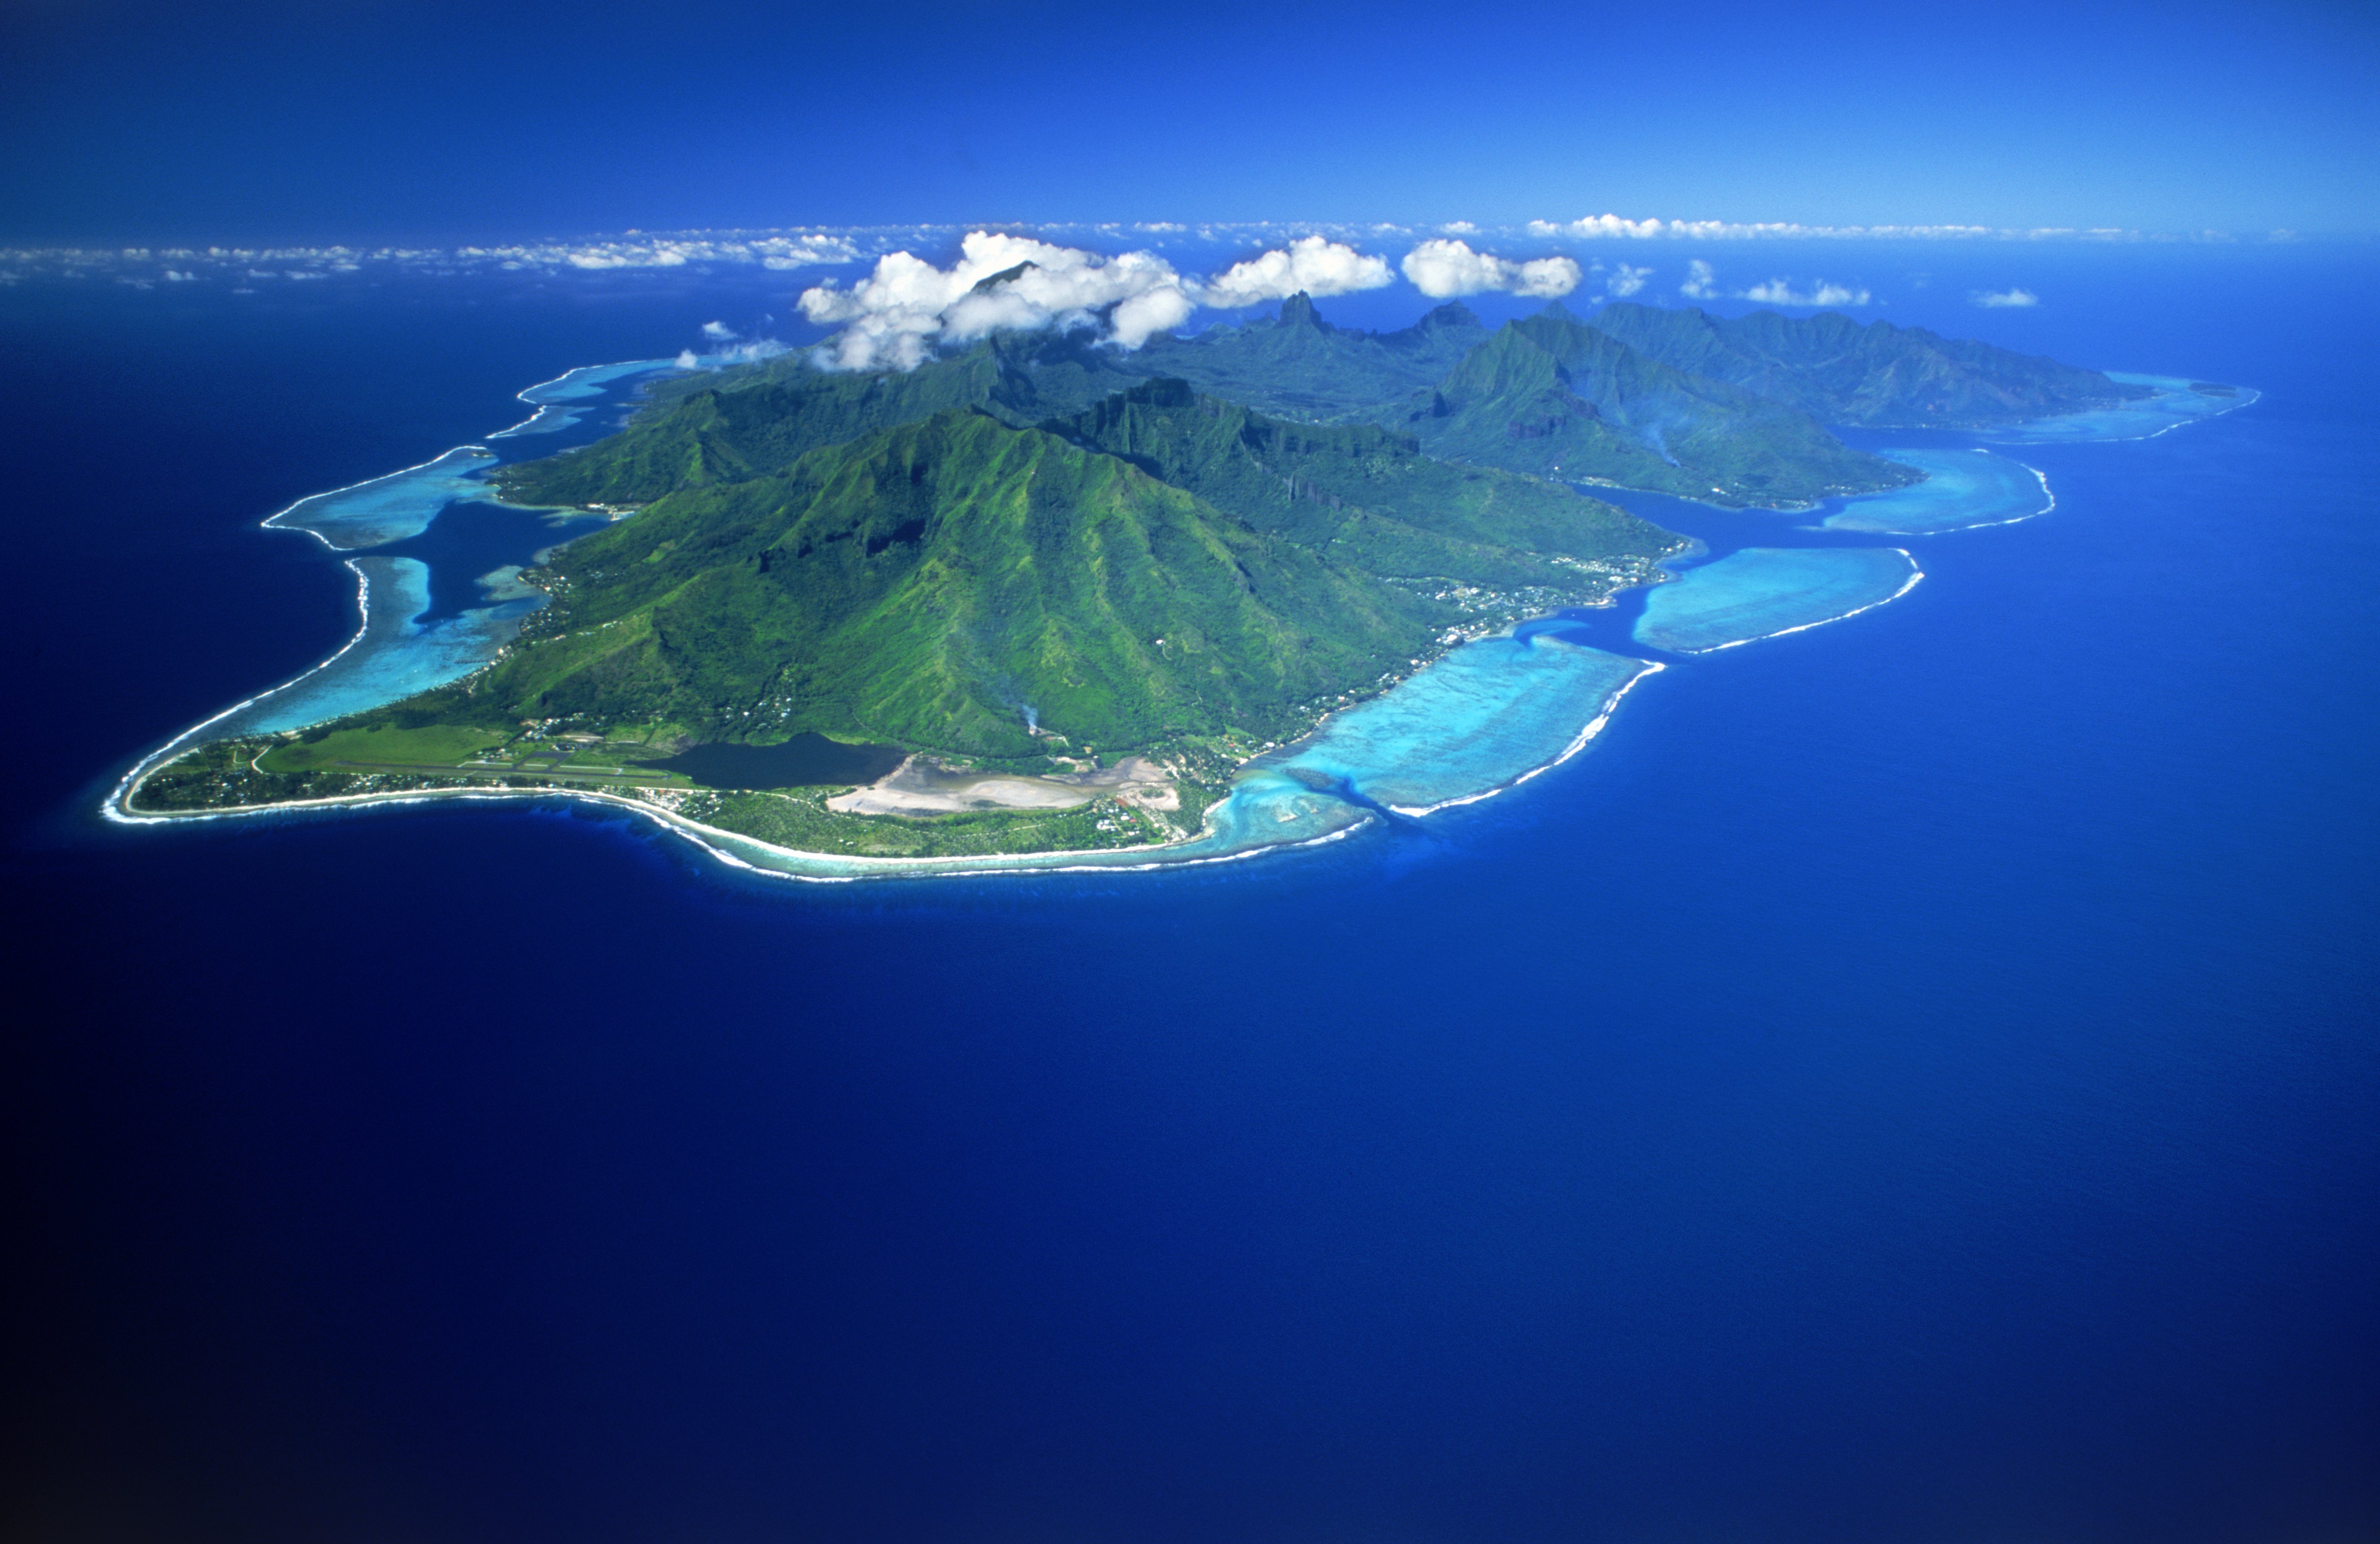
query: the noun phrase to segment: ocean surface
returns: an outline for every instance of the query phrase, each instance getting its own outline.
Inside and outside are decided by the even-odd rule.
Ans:
[[[1849,620],[1700,654],[1647,646],[1648,602],[1550,622],[1543,657],[1662,652],[1585,751],[1503,796],[1411,817],[1446,790],[1415,784],[1341,841],[1203,869],[808,886],[738,873],[632,818],[565,807],[441,807],[125,831],[93,813],[122,771],[175,733],[333,653],[355,632],[355,576],[318,541],[256,524],[304,496],[417,465],[525,417],[515,393],[581,364],[669,358],[708,320],[784,304],[747,279],[523,285],[469,278],[245,298],[32,283],[0,291],[15,605],[0,611],[19,736],[6,769],[15,1027],[6,1043],[7,1222],[16,1249],[6,1520],[18,1537],[187,1539],[2337,1540],[2380,1538],[2380,1047],[2374,1040],[2379,444],[2365,379],[2380,334],[2380,258],[2317,248],[1868,252],[1888,316],[2096,366],[2256,388],[2254,405],[2147,440],[1998,444],[1978,482],[2017,523],[1937,530],[1921,505],[1871,526],[1628,499],[1703,542],[1701,626],[1725,620],[1744,553],[1909,551],[1924,581]],[[489,513],[400,540],[431,614],[459,620],[481,596],[434,576],[500,570],[538,530]],[[1909,457],[1976,456],[1972,437],[1862,437]],[[1961,297],[2021,281],[2038,311],[1981,312]]]

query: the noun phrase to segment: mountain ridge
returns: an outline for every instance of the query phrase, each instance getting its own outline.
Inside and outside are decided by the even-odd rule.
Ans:
[[[1544,476],[1631,487],[1730,505],[1806,505],[1826,497],[1878,491],[1918,480],[1911,469],[1845,445],[1803,410],[1663,364],[1555,304],[1495,332],[1426,394],[1417,394],[1401,419],[1432,454]]]
[[[1615,300],[1596,312],[1592,324],[1656,360],[1802,408],[1822,421],[1876,428],[1987,428],[2100,407],[2149,395],[2101,374],[1972,340],[1950,340],[1924,328],[1904,328],[1882,320],[1864,324],[1832,310],[1797,319],[1767,310],[1727,320],[1697,309],[1673,310]]]
[[[862,736],[959,754],[1015,757],[1036,752],[1024,709],[1080,742],[1136,748],[1172,736],[1236,728],[1278,735],[1295,727],[1294,704],[1375,680],[1428,646],[1451,613],[1307,547],[1258,531],[1124,460],[962,407],[807,453],[784,473],[683,490],[556,553],[543,579],[553,598],[518,647],[480,676],[416,702],[415,714],[678,723],[697,739],[769,741],[806,730]]]

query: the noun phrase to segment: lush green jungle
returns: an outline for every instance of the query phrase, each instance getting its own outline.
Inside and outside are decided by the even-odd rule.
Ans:
[[[549,600],[492,665],[448,687],[154,779],[152,801],[200,805],[527,777],[697,798],[701,817],[832,851],[922,852],[1163,839],[1195,821],[1113,819],[1087,773],[1135,754],[1173,780],[1190,814],[1218,794],[1238,758],[1305,732],[1327,711],[1376,692],[1467,636],[1653,579],[1681,540],[1579,490],[1594,484],[1655,490],[1730,505],[1791,506],[1904,484],[1922,473],[1844,445],[1824,423],[1941,426],[1999,422],[2120,400],[2134,389],[2047,360],[1832,314],[1734,318],[1613,303],[1585,321],[1558,305],[1491,331],[1459,303],[1389,334],[1336,328],[1301,294],[1274,316],[1120,351],[1082,334],[1000,334],[906,371],[838,372],[797,355],[668,381],[624,430],[589,446],[494,474],[511,502],[636,509],[526,576]],[[712,796],[659,764],[692,744],[772,745],[807,734],[924,753],[937,768],[1040,775],[1087,813],[942,814],[970,836],[869,835],[932,819],[832,810],[817,796]]]

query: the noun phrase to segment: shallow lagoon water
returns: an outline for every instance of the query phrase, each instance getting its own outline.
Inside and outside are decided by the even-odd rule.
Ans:
[[[1566,641],[1548,628],[1527,628],[1464,644],[1380,698],[1332,717],[1314,735],[1252,765],[1253,776],[1287,778],[1310,786],[1347,787],[1363,798],[1407,816],[1484,797],[1572,752],[1602,726],[1609,707],[1650,668],[1647,663]]]
[[[576,368],[554,380],[525,389],[518,397],[539,407],[539,411],[528,419],[489,436],[495,440],[559,432],[582,423],[587,410],[604,399],[620,400],[621,387],[636,384],[657,373],[680,368],[669,360],[637,360]],[[552,447],[540,447],[537,454],[550,454]]]
[[[425,626],[524,593],[513,581],[521,568],[540,560],[553,548],[613,522],[606,516],[517,507],[473,497],[449,503],[421,533],[408,539],[372,549],[360,555],[419,560],[431,569],[430,607],[412,619]]]
[[[1633,633],[1638,642],[1676,653],[1701,653],[1778,636],[1852,616],[1894,599],[1923,576],[1911,555],[1898,549],[1831,547],[1789,548],[1747,547],[1692,568],[1649,593]]]
[[[517,394],[539,409],[528,419],[487,436],[490,444],[459,445],[427,463],[298,501],[263,522],[268,528],[305,530],[349,559],[361,615],[357,633],[316,669],[237,705],[201,726],[213,736],[286,731],[369,709],[459,679],[491,661],[543,598],[517,581],[518,571],[541,551],[605,522],[600,517],[505,505],[491,499],[485,473],[509,461],[552,454],[558,445],[540,440],[516,447],[504,442],[577,432],[571,437],[589,441],[609,432],[648,378],[673,367],[668,361],[637,360],[575,370]]]
[[[1227,797],[1208,811],[1198,838],[1164,848],[926,860],[859,860],[795,854],[716,833],[702,837],[721,852],[754,869],[812,879],[970,873],[1016,869],[1131,869],[1213,862],[1336,837],[1381,817],[1414,816],[1485,798],[1570,757],[1598,735],[1629,687],[1660,666],[1566,640],[1557,621],[1463,644],[1379,697],[1331,716],[1315,734],[1248,763]]]
[[[297,729],[378,706],[457,680],[483,665],[516,633],[520,620],[543,601],[540,593],[493,575],[486,603],[437,622],[419,621],[431,608],[431,571],[419,559],[364,555],[348,560],[358,575],[367,619],[355,638],[319,668],[231,711],[208,728],[217,737]]]
[[[1822,529],[1883,534],[1921,534],[2010,523],[2046,513],[2055,505],[2045,476],[2021,462],[1980,449],[1957,450],[1895,448],[1877,452],[1889,459],[1918,468],[1927,475],[1924,481],[1884,492],[1848,500],[1820,522]]]
[[[501,463],[503,458],[481,445],[465,445],[451,449],[431,462],[356,485],[308,497],[263,522],[270,528],[309,530],[334,550],[349,551],[382,546],[420,535],[447,505],[458,500],[486,497],[488,491],[479,475]]]
[[[2148,438],[2251,405],[2261,394],[2249,388],[2235,387],[2230,395],[2194,392],[2192,379],[2109,371],[2107,375],[2119,382],[2153,387],[2155,395],[2113,407],[2040,419],[2010,428],[1985,432],[1978,436],[2000,444],[2041,444],[2081,443]]]

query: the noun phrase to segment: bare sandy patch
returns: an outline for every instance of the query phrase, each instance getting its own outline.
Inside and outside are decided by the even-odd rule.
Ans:
[[[827,800],[829,808],[846,813],[921,817],[984,809],[1060,809],[1078,807],[1106,796],[1155,809],[1178,809],[1181,803],[1166,769],[1142,757],[1126,758],[1112,767],[1078,772],[1035,776],[945,768],[924,757],[912,757],[882,780]]]

